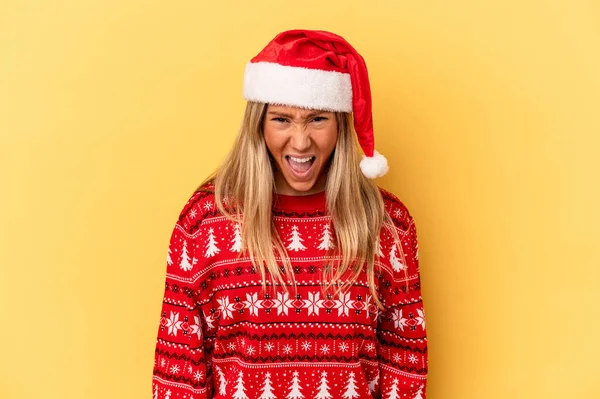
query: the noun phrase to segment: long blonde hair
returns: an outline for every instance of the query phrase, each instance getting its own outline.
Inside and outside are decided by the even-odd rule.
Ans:
[[[242,248],[241,255],[246,248],[253,265],[260,273],[264,290],[266,286],[266,272],[270,273],[272,286],[280,285],[287,289],[283,274],[296,287],[293,269],[284,244],[275,227],[272,212],[272,198],[275,191],[274,164],[266,146],[263,134],[263,125],[267,104],[248,101],[240,130],[232,148],[219,168],[201,183],[197,190],[202,191],[207,183],[213,184],[216,202],[219,211],[230,221],[240,223]],[[328,252],[330,259],[341,259],[341,263],[324,266],[323,287],[325,291],[337,286],[334,295],[356,281],[365,265],[368,284],[376,305],[383,309],[376,290],[375,257],[377,250],[377,241],[381,228],[386,227],[399,242],[397,231],[389,215],[385,210],[382,196],[374,181],[364,176],[359,168],[360,156],[350,113],[336,112],[338,131],[337,143],[330,162],[326,184],[327,213],[331,216],[336,239],[333,249]],[[277,265],[277,256],[284,266]],[[228,210],[222,202],[226,197]]]

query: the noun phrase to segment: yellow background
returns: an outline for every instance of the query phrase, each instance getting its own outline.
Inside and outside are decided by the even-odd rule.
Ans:
[[[241,94],[244,65],[279,31],[294,28],[327,29],[345,36],[367,60],[373,92],[376,147],[390,159],[391,172],[378,182],[401,197],[417,221],[430,348],[429,399],[562,398],[600,398],[600,262],[599,247],[600,41],[600,2],[593,0],[527,0],[230,2],[121,0],[71,1],[1,1],[0,6],[0,215],[0,398],[150,398],[154,349],[163,289],[168,240],[179,211],[197,184],[219,164],[237,132],[244,105]]]

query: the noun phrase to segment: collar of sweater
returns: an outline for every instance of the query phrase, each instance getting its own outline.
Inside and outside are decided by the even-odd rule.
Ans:
[[[308,195],[289,195],[274,193],[273,196],[273,208],[278,210],[291,211],[326,210],[326,200],[325,191]]]

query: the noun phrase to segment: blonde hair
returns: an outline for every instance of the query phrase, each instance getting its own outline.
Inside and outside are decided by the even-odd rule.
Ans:
[[[281,285],[288,291],[283,275],[296,287],[293,269],[284,244],[275,227],[272,212],[272,198],[275,191],[274,166],[263,137],[263,125],[267,104],[248,101],[240,130],[232,148],[220,167],[202,182],[196,191],[203,191],[206,184],[213,183],[216,202],[219,211],[230,221],[240,223],[242,248],[239,257],[246,249],[253,265],[261,274],[263,291],[266,287],[266,272],[270,273],[272,286]],[[376,291],[375,258],[379,233],[384,226],[399,240],[397,232],[389,214],[385,211],[383,199],[376,184],[362,174],[359,166],[360,156],[351,113],[336,113],[338,135],[335,149],[331,156],[326,185],[327,212],[331,217],[336,240],[334,248],[328,251],[328,257],[342,261],[334,265],[329,264],[324,267],[323,280],[324,293],[335,285],[335,295],[356,281],[362,270],[362,265],[366,265],[366,274],[369,288],[377,306],[383,308]],[[226,209],[223,203],[223,198],[227,198],[227,205],[233,212]],[[283,267],[278,266],[276,255],[281,259]]]

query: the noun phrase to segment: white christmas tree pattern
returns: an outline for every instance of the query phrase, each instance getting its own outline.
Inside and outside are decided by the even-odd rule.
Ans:
[[[155,388],[154,392],[153,399],[158,399],[158,385],[156,385]]]
[[[369,390],[373,395],[376,391],[376,386],[378,385],[379,379],[379,374],[377,374],[374,379],[368,382],[368,388]]]
[[[293,225],[292,228],[291,237],[287,240],[290,241],[290,242],[287,247],[290,250],[297,251],[304,250],[307,248],[302,244],[303,240],[300,236],[297,225]]]
[[[227,382],[225,378],[224,374],[219,366],[215,365],[215,369],[217,373],[217,376],[219,380],[219,394],[222,395],[226,395],[227,391],[226,393]]]
[[[195,259],[190,259],[187,248],[187,241],[183,239],[183,244],[181,260],[179,265],[182,270],[187,271],[191,270],[194,263],[195,264]]]
[[[292,383],[288,390],[290,390],[286,396],[286,399],[302,399],[305,397],[304,396],[301,392],[301,388],[299,382],[299,375],[298,371],[294,371],[293,376]]]
[[[423,385],[421,385],[419,389],[413,399],[423,399],[422,393]]]
[[[324,250],[333,249],[335,246],[332,240],[330,228],[330,224],[325,224],[318,249]]]
[[[273,392],[273,388],[271,385],[270,374],[268,371],[265,375],[265,380],[261,392],[259,399],[275,399],[276,397]]]
[[[402,270],[406,270],[408,268],[402,263],[401,263],[396,254],[397,249],[396,242],[392,247],[391,252],[390,250],[390,255],[389,259],[392,267],[394,271],[398,272]]]
[[[219,253],[220,249],[216,246],[216,241],[213,228],[209,228],[208,232],[209,234],[208,242],[206,248],[205,257],[208,258],[213,256]]]
[[[241,371],[240,370],[237,381],[236,390],[233,396],[234,399],[249,399],[245,392],[245,388],[243,378],[243,372]]]
[[[171,258],[171,250],[170,245],[168,249],[167,260],[167,265],[170,266],[174,263],[173,262]]]
[[[232,246],[230,247],[230,251],[235,252],[240,252],[241,250],[241,229],[239,223],[236,223],[234,227],[234,237],[232,241]]]
[[[322,372],[321,375],[321,383],[319,387],[319,389],[316,396],[315,395],[315,399],[330,399],[333,397],[332,396],[329,392],[329,388],[327,378],[327,372]]]
[[[394,379],[391,387],[387,397],[385,398],[388,399],[399,399],[398,386],[397,388],[398,383],[398,379]]]
[[[346,386],[346,389],[343,395],[343,398],[348,399],[356,398],[360,396],[356,390],[357,386],[356,385],[355,376],[354,372],[350,372],[349,375],[348,382]]]

